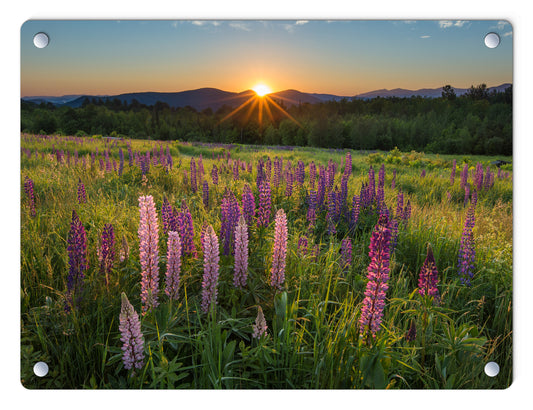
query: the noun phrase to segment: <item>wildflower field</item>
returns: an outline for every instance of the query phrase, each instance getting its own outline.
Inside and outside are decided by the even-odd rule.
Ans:
[[[496,159],[511,162],[511,157],[452,156],[399,152],[367,152],[290,147],[272,147],[21,134],[21,381],[26,388],[326,389],[382,388],[403,389],[457,389],[506,388],[512,382],[512,164],[492,165]],[[51,371],[44,377],[34,376],[32,368],[37,361],[45,361]],[[490,378],[482,371],[488,361],[498,362],[501,373]]]

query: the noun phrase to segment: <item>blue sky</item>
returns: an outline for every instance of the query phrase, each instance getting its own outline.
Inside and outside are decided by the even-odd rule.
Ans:
[[[334,20],[264,21],[194,20],[176,21],[159,20],[153,21],[45,21],[29,20],[21,27],[21,95],[110,94],[147,91],[173,92],[204,87],[213,87],[236,92],[252,88],[256,83],[265,83],[274,91],[292,88],[306,92],[329,93],[349,96],[381,88],[435,88],[448,84],[463,88],[482,83],[493,86],[512,81],[512,26],[504,21],[425,20],[411,21],[354,21]],[[35,48],[32,41],[34,34],[41,31],[49,34],[50,44],[44,49]],[[483,38],[489,31],[500,34],[501,44],[492,50],[484,46]]]

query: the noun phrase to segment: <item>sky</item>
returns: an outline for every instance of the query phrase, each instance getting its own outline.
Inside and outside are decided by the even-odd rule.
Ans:
[[[137,20],[83,20],[75,21],[29,20],[21,26],[21,96],[58,96],[76,94],[105,95],[147,91],[174,92],[209,87],[236,92],[247,90],[261,83],[267,85],[273,92],[291,89],[312,93],[323,93],[350,96],[379,89],[403,89],[440,88],[447,83],[460,89],[483,83],[490,87],[512,82],[512,25],[505,21],[467,20],[375,20],[359,21],[337,20],[238,21],[220,20],[143,21]],[[33,45],[33,36],[40,31],[46,33],[50,39],[49,45],[41,50]],[[492,50],[484,45],[484,36],[491,31],[497,33],[501,39],[500,45]]]

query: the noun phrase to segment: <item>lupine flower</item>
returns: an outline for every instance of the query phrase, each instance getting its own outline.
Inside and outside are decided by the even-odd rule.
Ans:
[[[258,314],[256,318],[255,323],[252,327],[253,327],[253,332],[252,337],[258,339],[260,339],[266,332],[268,327],[262,310],[261,306],[258,306]]]
[[[176,230],[173,226],[170,230],[175,230],[179,232],[180,237],[182,244],[182,257],[187,254],[193,257],[197,257],[197,253],[196,248],[194,244],[194,227],[191,213],[183,199],[181,206],[181,212],[176,213]]]
[[[328,234],[332,235],[336,234],[335,218],[336,200],[336,194],[333,190],[328,193],[328,206],[327,211],[326,218],[328,229]]]
[[[36,216],[35,206],[34,187],[33,181],[27,176],[26,175],[24,185],[24,189],[28,198],[31,218]]]
[[[271,202],[271,194],[270,185],[268,181],[264,181],[261,185],[259,191],[259,205],[257,215],[257,225],[260,227],[266,227],[270,224]]]
[[[194,158],[192,157],[190,161],[190,181],[192,192],[194,193],[198,190],[197,181],[196,164]]]
[[[346,153],[345,162],[344,175],[348,175],[347,176],[351,175],[352,171],[352,160],[351,153],[349,152]]]
[[[248,265],[248,227],[246,221],[242,215],[241,215],[235,229],[235,244],[234,281],[235,287],[246,287]]]
[[[371,237],[369,249],[369,255],[371,259],[368,269],[368,281],[365,292],[359,323],[361,334],[368,330],[374,337],[379,329],[382,319],[386,293],[388,286],[387,282],[389,278],[390,265],[390,232],[388,228],[388,219],[386,214],[381,214]]]
[[[410,200],[408,200],[403,212],[403,215],[402,220],[404,224],[405,225],[406,225],[411,215],[411,207]]]
[[[311,190],[309,194],[308,201],[307,221],[308,221],[310,225],[314,225],[316,218],[317,197],[317,193],[315,190]]]
[[[202,186],[202,192],[203,204],[206,209],[210,208],[209,207],[209,189],[208,182],[205,180],[204,179]]]
[[[233,252],[233,238],[235,226],[237,225],[240,215],[240,208],[233,192],[226,190],[221,206],[221,231],[220,235],[223,242],[224,255],[228,255]]]
[[[464,203],[464,207],[466,207],[468,203],[470,195],[470,187],[467,183],[464,188],[465,192]]]
[[[177,300],[180,281],[181,259],[181,240],[178,232],[171,231],[168,233],[167,252],[166,286],[165,288],[165,292],[170,299]]]
[[[209,225],[205,233],[203,245],[204,263],[204,269],[202,285],[202,297],[201,308],[203,313],[207,313],[212,305],[213,304],[217,305],[217,290],[219,270],[219,245],[218,238],[213,229],[212,226]]]
[[[473,230],[475,223],[475,210],[473,206],[468,209],[460,245],[458,263],[458,269],[461,282],[469,286],[474,273],[475,253],[475,244],[473,234]]]
[[[122,239],[121,246],[119,254],[119,259],[121,263],[128,259],[129,255],[129,246],[127,240],[125,236],[123,236]]]
[[[424,168],[421,172],[420,177],[423,178],[426,176],[426,171]]]
[[[409,342],[414,341],[416,338],[416,333],[417,335],[416,328],[416,321],[413,319],[412,319],[408,330],[405,335],[405,340]]]
[[[456,167],[457,163],[456,159],[454,159],[452,165],[452,167],[450,177],[450,185],[454,185],[455,175],[456,171]]]
[[[172,207],[168,201],[166,197],[164,197],[162,206],[161,211],[163,227],[163,232],[165,236],[169,232],[170,224],[170,219],[172,218],[172,214],[173,212]]]
[[[484,177],[483,172],[483,168],[482,164],[478,162],[476,165],[475,178],[474,178],[477,191],[481,191],[481,190],[483,186],[483,179]]]
[[[310,188],[313,189],[314,189],[315,185],[316,175],[316,166],[314,162],[311,162],[309,165],[309,176]]]
[[[258,190],[260,186],[265,179],[263,162],[262,159],[259,159],[257,166],[256,185],[256,186]]]
[[[477,191],[473,191],[471,195],[471,202],[473,207],[476,207],[478,198],[478,194]]]
[[[236,161],[233,165],[233,177],[234,181],[237,181],[239,178],[239,167],[237,162]],[[251,172],[250,170],[249,172]]]
[[[306,236],[301,236],[298,241],[297,250],[298,255],[301,257],[305,256],[307,254],[308,246],[308,240]]]
[[[397,199],[397,206],[395,216],[400,219],[402,219],[403,215],[403,202],[404,198],[403,193],[401,190],[398,192]]]
[[[215,163],[212,168],[211,175],[212,179],[212,183],[215,185],[218,185],[218,169]]]
[[[255,216],[255,200],[251,189],[249,185],[245,185],[242,197],[242,213],[249,227],[252,224]]]
[[[122,349],[123,353],[122,360],[123,358],[124,368],[128,370],[133,369],[141,369],[144,364],[144,342],[143,335],[141,331],[141,326],[138,314],[135,311],[124,292],[121,293],[121,310],[119,318],[119,329],[121,333],[121,340],[123,343]]]
[[[287,249],[288,232],[287,225],[287,218],[285,212],[280,208],[277,212],[275,219],[275,227],[274,238],[273,255],[271,273],[271,285],[281,291],[285,276],[286,257]]]
[[[296,181],[300,186],[303,185],[303,184],[305,180],[305,166],[303,162],[304,161],[299,160],[298,163],[296,173]]]
[[[67,302],[64,309],[69,312],[72,306],[75,306],[81,299],[81,294],[85,272],[88,268],[87,259],[87,240],[85,230],[76,212],[73,210],[70,230],[67,239],[68,245],[67,249],[69,258],[69,271],[67,279]],[[77,295],[77,299],[73,299],[74,295]]]
[[[353,203],[351,217],[351,225],[354,229],[356,226],[359,218],[360,210],[360,200],[359,196],[355,195],[353,197]]]
[[[437,301],[439,298],[439,292],[437,287],[438,281],[438,273],[432,249],[429,244],[427,250],[427,255],[425,260],[420,271],[418,285],[420,295],[424,296],[425,295],[433,296]]]
[[[462,171],[461,172],[461,181],[460,188],[462,189],[466,186],[468,179],[468,164],[465,164]]]
[[[105,224],[102,235],[101,239],[100,252],[100,272],[104,277],[104,282],[107,287],[109,280],[109,274],[114,264],[115,256],[115,245],[114,230],[112,224]]]
[[[344,270],[350,267],[352,263],[352,243],[350,238],[344,238],[341,244],[341,264]]]
[[[156,210],[152,196],[139,196],[140,222],[138,230],[140,255],[141,273],[141,290],[142,310],[144,314],[150,308],[159,306],[158,300],[159,268],[158,230],[159,230]]]

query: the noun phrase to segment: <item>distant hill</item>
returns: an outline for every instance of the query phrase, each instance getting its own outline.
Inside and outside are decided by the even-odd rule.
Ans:
[[[190,106],[200,111],[209,108],[215,111],[223,106],[236,107],[242,104],[255,95],[254,91],[248,90],[239,93],[225,91],[214,88],[202,88],[198,89],[176,92],[144,92],[128,93],[110,96],[94,95],[37,96],[25,97],[21,100],[37,103],[51,103],[58,106],[80,107],[86,98],[106,101],[115,99],[130,104],[135,100],[142,104],[150,106],[159,101],[165,103],[174,108]],[[441,97],[442,88],[412,90],[397,88],[392,90],[382,89],[364,93],[349,97],[330,94],[307,93],[291,89],[269,94],[270,98],[286,107],[306,103],[314,104],[326,101],[338,101],[344,98],[348,100],[357,99],[370,99],[378,97],[396,97],[400,98],[418,96],[429,98]],[[495,87],[488,87],[489,92],[493,90],[502,91],[512,85],[508,83]],[[454,88],[456,95],[460,96],[466,93],[469,89]]]

